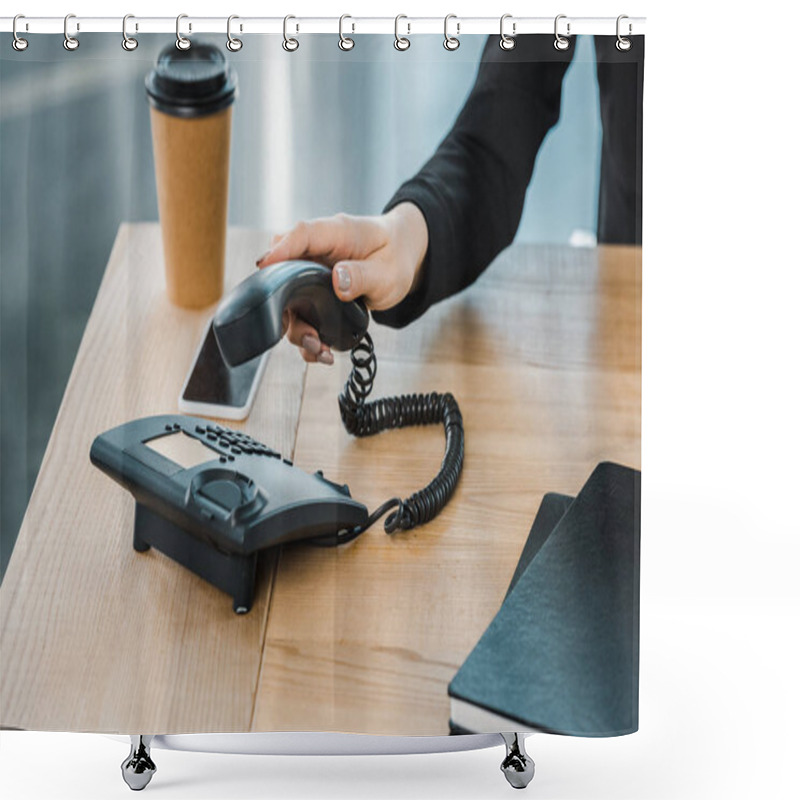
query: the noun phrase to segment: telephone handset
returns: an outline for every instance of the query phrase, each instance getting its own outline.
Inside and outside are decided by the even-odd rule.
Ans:
[[[283,334],[282,325],[283,311],[291,309],[318,331],[321,341],[339,351],[351,350],[365,335],[369,322],[369,314],[361,299],[351,303],[342,302],[333,291],[330,270],[314,262],[302,261],[289,261],[252,274],[231,291],[221,302],[213,319],[213,328],[221,353],[228,366],[235,367],[269,350],[279,342]]]
[[[368,332],[369,314],[361,299],[345,304],[334,293],[330,269],[308,261],[287,261],[255,273],[239,284],[221,303],[212,324],[222,356],[229,366],[236,366],[272,348],[281,339],[283,312],[289,308],[316,329],[322,342],[337,350],[350,351],[352,371],[338,399],[343,423],[350,434],[361,437],[394,428],[441,423],[445,428],[446,448],[440,472],[427,486],[405,499],[395,498],[389,500],[371,514],[367,524],[348,531],[341,531],[328,543],[336,545],[351,541],[385,513],[394,509],[383,525],[387,533],[410,529],[434,518],[452,495],[462,470],[464,454],[464,435],[462,417],[456,400],[451,393],[414,394],[368,401],[377,370],[373,342]]]

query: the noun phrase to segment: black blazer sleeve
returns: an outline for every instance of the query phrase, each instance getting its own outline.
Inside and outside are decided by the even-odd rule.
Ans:
[[[574,46],[565,51],[555,50],[551,35],[518,35],[515,49],[507,52],[499,48],[499,37],[488,38],[475,84],[454,126],[428,162],[394,194],[385,211],[407,200],[418,206],[427,221],[429,243],[419,286],[396,307],[372,314],[377,322],[400,328],[416,319],[432,304],[458,292],[473,282],[503,248],[511,243],[518,227],[536,156],[548,131],[559,119],[562,80],[572,58]]]
[[[616,49],[616,38],[612,36],[595,36],[595,44],[598,82],[603,133],[597,235],[599,244],[642,244],[642,159],[644,36],[632,36],[630,50],[621,52]]]

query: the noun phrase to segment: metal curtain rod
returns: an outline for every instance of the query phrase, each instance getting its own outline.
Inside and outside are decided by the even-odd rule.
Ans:
[[[360,17],[345,15],[346,22],[337,17],[291,17],[289,31],[294,34],[341,34],[342,28],[346,34],[395,34],[397,23],[401,34],[443,34],[444,17]],[[559,15],[559,30],[570,35],[617,35],[617,17],[574,17]],[[500,33],[500,17],[461,17],[450,15],[449,30],[457,36],[496,34]],[[86,17],[69,14],[69,30],[72,35],[91,33],[121,33],[122,17]],[[284,17],[236,17],[232,30],[237,36],[255,34],[284,34]],[[128,15],[125,29],[129,35],[176,33],[176,17],[139,17]],[[504,28],[510,35],[554,33],[554,17],[518,17],[504,15]],[[19,15],[16,28],[18,35],[65,34],[65,17],[28,17]],[[181,30],[185,35],[228,32],[228,17],[202,17],[182,15]],[[644,34],[646,18],[642,17],[625,17],[624,36]],[[0,17],[0,32],[13,32],[14,16]]]

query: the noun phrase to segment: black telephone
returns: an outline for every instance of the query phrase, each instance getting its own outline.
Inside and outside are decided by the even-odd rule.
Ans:
[[[291,260],[254,274],[238,285],[221,303],[211,324],[221,353],[228,366],[237,366],[270,350],[281,340],[283,311],[290,309],[318,330],[321,341],[338,350],[350,351],[352,371],[338,400],[343,423],[350,434],[361,437],[392,428],[439,423],[445,426],[446,448],[440,471],[429,485],[405,499],[391,498],[369,515],[366,508],[351,497],[347,487],[330,482],[319,472],[310,476],[269,448],[240,432],[179,414],[135,420],[96,437],[90,452],[91,462],[129,490],[135,497],[134,549],[141,551],[153,546],[234,597],[234,610],[244,614],[252,604],[258,551],[288,541],[303,540],[322,546],[339,546],[355,539],[389,511],[383,527],[387,533],[410,529],[434,518],[451,497],[462,470],[464,454],[463,422],[458,405],[451,393],[415,394],[366,402],[372,389],[377,367],[372,340],[367,331],[370,315],[362,302],[343,303],[334,293],[329,269],[312,262]]]

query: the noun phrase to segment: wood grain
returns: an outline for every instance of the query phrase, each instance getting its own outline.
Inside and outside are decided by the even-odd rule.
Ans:
[[[253,730],[333,730],[375,734],[432,735],[448,733],[447,685],[498,609],[544,492],[576,493],[599,460],[613,460],[636,467],[640,465],[640,250],[631,248],[586,249],[513,247],[471,289],[441,304],[402,332],[373,326],[379,367],[374,396],[416,391],[451,390],[460,403],[466,430],[465,468],[457,492],[441,515],[426,526],[389,538],[378,524],[351,545],[335,552],[298,546],[283,550],[273,592]],[[322,468],[331,479],[348,482],[354,495],[373,508],[398,493],[404,496],[425,485],[437,472],[445,442],[441,427],[388,431],[370,439],[352,440],[342,428],[335,399],[348,374],[348,359],[339,355],[334,369],[310,368],[301,413],[295,462],[306,469]]]
[[[641,251],[633,248],[512,247],[468,291],[439,305],[403,332],[372,325],[379,365],[375,396],[448,389],[459,399],[466,426],[466,465],[452,502],[432,524],[391,538],[377,525],[348,547],[333,551],[296,545],[262,559],[255,606],[244,618],[231,614],[229,598],[156,552],[136,554],[131,547],[133,502],[128,494],[89,464],[88,449],[95,434],[137,416],[175,411],[178,392],[210,313],[178,310],[166,302],[158,227],[152,225],[122,226],[71,376],[0,596],[0,725],[20,728],[128,733],[272,730],[323,730],[414,735],[447,733],[447,684],[500,605],[543,492],[576,492],[598,461],[608,459],[639,467]],[[239,427],[294,458],[297,465],[349,484],[354,495],[372,508],[390,496],[411,494],[435,474],[443,453],[443,433],[438,427],[396,431],[365,440],[348,438],[341,425],[335,400],[348,372],[348,357],[338,354],[335,367],[310,369],[284,341],[273,351],[251,417]],[[268,234],[234,230],[229,233],[227,285],[246,275]]]
[[[153,224],[121,227],[76,360],[12,558],[0,592],[2,675],[0,679],[0,724],[27,729],[111,732],[169,732],[244,731],[250,726],[274,564],[270,557],[262,560],[255,606],[247,616],[233,615],[229,598],[154,550],[141,555],[132,549],[133,501],[129,494],[89,464],[89,449],[94,436],[115,425],[143,415],[177,412],[177,398],[212,309],[186,312],[171,305],[166,300],[159,228]],[[286,454],[293,451],[305,367],[288,344],[272,352],[252,415],[241,427]],[[227,253],[227,284],[231,286],[249,271],[268,238],[262,233],[232,230]]]

